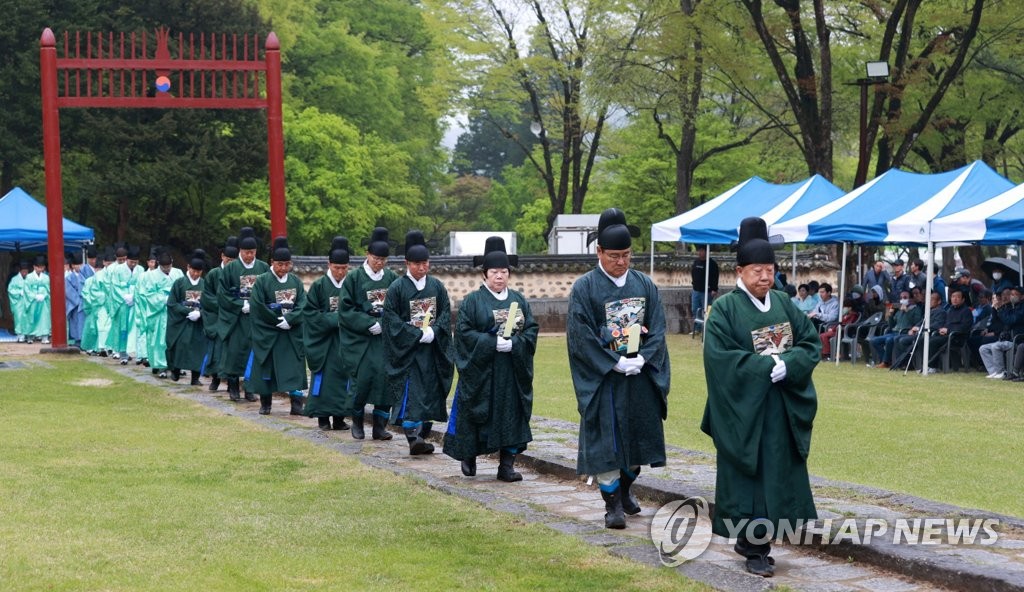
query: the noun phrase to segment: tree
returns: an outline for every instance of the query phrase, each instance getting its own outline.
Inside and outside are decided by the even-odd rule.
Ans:
[[[460,175],[479,175],[501,181],[503,169],[508,166],[520,166],[537,143],[537,137],[531,132],[529,120],[521,118],[516,121],[496,122],[488,112],[480,111],[469,118],[467,130],[459,136],[452,159],[452,171]],[[509,133],[511,138],[504,134]]]

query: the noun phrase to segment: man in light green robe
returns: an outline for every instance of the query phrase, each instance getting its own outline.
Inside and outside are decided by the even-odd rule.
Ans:
[[[173,283],[184,275],[181,270],[173,267],[170,255],[165,252],[158,256],[158,268],[145,273],[139,283],[138,293],[140,302],[145,302],[142,308],[146,329],[147,351],[152,372],[160,378],[167,378],[166,336],[167,322],[167,303]]]
[[[111,319],[111,330],[108,337],[107,347],[115,353],[114,357],[120,359],[120,363],[125,366],[128,362],[128,343],[133,324],[133,314],[135,302],[135,294],[134,290],[135,278],[131,269],[127,263],[127,248],[121,247],[116,250],[116,263],[108,268],[105,275],[109,292],[106,302],[108,313]]]
[[[799,530],[799,522],[817,518],[806,465],[817,402],[812,373],[820,357],[821,339],[808,318],[796,308],[786,293],[773,289],[775,255],[767,239],[766,224],[759,218],[748,218],[741,223],[737,265],[737,289],[717,299],[705,325],[704,361],[708,394],[701,430],[711,436],[717,449],[715,503],[712,527],[715,534],[736,539],[735,551],[746,558],[747,571],[766,577],[774,575],[774,560],[769,557],[772,536],[779,535],[782,521]]]
[[[33,271],[25,277],[23,289],[25,301],[23,327],[24,333],[27,341],[40,341],[48,344],[51,328],[50,287],[50,277],[45,271],[45,259],[37,257],[33,267]]]
[[[102,348],[99,341],[100,329],[99,325],[101,320],[100,313],[104,311],[106,292],[103,282],[104,269],[102,265],[102,259],[99,259],[100,268],[94,268],[94,273],[84,281],[82,294],[83,310],[85,319],[80,349],[90,355],[97,355]]]
[[[22,261],[19,265],[19,272],[13,276],[9,282],[7,289],[9,304],[14,323],[14,331],[17,336],[17,342],[23,342],[26,340],[24,328],[25,308],[27,304],[25,297],[24,288],[25,278],[31,271],[31,264],[27,261]]]

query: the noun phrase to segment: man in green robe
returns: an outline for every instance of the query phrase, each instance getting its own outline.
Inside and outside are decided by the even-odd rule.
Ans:
[[[108,313],[111,319],[111,330],[108,338],[107,347],[114,352],[114,358],[120,360],[121,365],[127,365],[129,357],[128,352],[129,335],[134,323],[135,287],[136,279],[132,270],[128,265],[127,260],[128,250],[122,246],[116,250],[116,263],[108,268],[106,275],[106,279],[109,292],[106,302]]]
[[[240,377],[244,376],[251,356],[251,291],[257,277],[270,270],[267,263],[256,258],[258,244],[252,227],[243,227],[239,233],[239,258],[224,267],[217,290],[218,312],[218,337],[223,343],[220,370],[226,380],[230,401],[240,401]],[[255,401],[257,396],[245,385],[245,397],[246,401]]]
[[[93,268],[93,275],[87,278],[83,285],[82,297],[83,311],[85,318],[80,349],[90,355],[98,355],[101,349],[99,337],[100,333],[99,324],[101,320],[100,313],[104,310],[106,291],[103,282],[104,271],[102,257],[95,258],[99,267]]]
[[[107,275],[108,270],[112,267],[116,260],[115,252],[111,247],[107,247],[104,251],[102,258],[103,265],[102,269],[102,273],[97,273],[100,277],[100,281],[96,288],[103,291],[101,308],[96,312],[98,320],[97,321],[99,350],[100,357],[105,357],[112,353],[108,348],[108,343],[112,325],[107,302],[110,296],[109,282]]]
[[[23,326],[24,333],[28,342],[37,341],[45,344],[50,342],[49,338],[51,329],[50,288],[50,279],[45,266],[45,257],[39,256],[34,260],[33,269],[25,278],[23,287],[25,300]]]
[[[429,276],[429,254],[422,231],[409,231],[406,236],[405,256],[407,273],[393,282],[386,295],[382,322],[387,350],[386,374],[393,404],[390,421],[395,425],[401,425],[408,441],[411,455],[433,453],[434,445],[426,441],[434,421],[445,421],[448,417],[445,402],[452,383],[454,370],[449,297],[444,285],[434,277]]]
[[[146,344],[151,371],[160,378],[167,378],[168,363],[166,353],[167,303],[173,283],[184,276],[181,270],[172,266],[172,260],[169,253],[161,252],[157,258],[158,267],[154,270],[147,271],[139,282],[137,292],[141,306],[140,311],[144,316]]]
[[[791,527],[817,518],[806,465],[817,401],[811,374],[820,358],[820,339],[809,319],[795,307],[786,293],[772,289],[775,259],[764,220],[749,217],[741,223],[737,259],[737,289],[717,299],[706,323],[704,357],[708,396],[701,429],[712,437],[717,452],[715,506],[712,524],[714,534],[736,539],[735,551],[746,558],[746,566],[749,572],[766,577],[774,575],[774,560],[769,557],[771,538],[780,532],[780,522],[787,521]]]
[[[21,343],[26,341],[24,326],[25,318],[25,310],[27,303],[25,298],[24,287],[25,280],[32,268],[31,264],[27,261],[21,261],[19,265],[19,271],[10,279],[7,289],[9,304],[14,323],[14,330],[17,337],[17,341]]]
[[[305,290],[302,280],[290,273],[292,267],[290,250],[284,237],[279,237],[274,241],[270,271],[258,276],[252,288],[250,303],[252,322],[252,358],[244,380],[259,395],[261,404],[259,413],[267,416],[271,411],[273,393],[286,392],[291,400],[291,415],[302,415],[302,390],[308,387],[302,338],[302,310],[305,303]]]
[[[207,350],[207,341],[202,322],[202,303],[205,281],[202,275],[206,266],[205,253],[201,250],[196,250],[191,257],[184,276],[175,281],[171,288],[166,304],[167,312],[166,346],[167,360],[172,380],[177,381],[180,377],[181,370],[189,370],[191,374],[191,386],[200,386],[200,376]]]
[[[302,310],[303,319],[302,328],[303,341],[307,364],[312,376],[310,389],[303,411],[304,415],[317,418],[320,429],[330,431],[332,417],[334,430],[350,429],[343,416],[352,414],[352,410],[345,407],[348,402],[349,378],[342,364],[343,356],[340,343],[341,331],[338,312],[343,288],[349,268],[348,240],[344,237],[334,237],[329,253],[327,273],[313,282],[306,296],[306,300]]]
[[[444,453],[460,461],[463,474],[470,477],[476,475],[476,456],[500,451],[497,479],[508,482],[522,481],[522,475],[514,470],[515,459],[532,439],[529,423],[532,414],[533,392],[533,362],[539,329],[526,298],[519,292],[508,288],[509,268],[518,263],[516,255],[507,255],[502,237],[489,237],[485,244],[485,254],[474,258],[474,266],[482,266],[484,282],[480,289],[466,296],[459,307],[455,335],[455,362],[459,372],[459,379],[444,440]],[[513,304],[516,311],[512,317]]]
[[[665,319],[656,285],[648,276],[630,268],[632,230],[621,210],[611,208],[601,214],[597,236],[598,267],[579,278],[574,284],[570,294],[567,327],[569,363],[580,415],[577,474],[595,476],[606,508],[605,528],[625,529],[625,514],[636,514],[642,511],[630,490],[643,465],[664,466],[666,461],[663,421],[667,416],[667,400],[671,375],[665,339]]]
[[[386,429],[391,413],[392,399],[388,390],[384,366],[386,355],[381,318],[388,288],[399,276],[386,266],[390,252],[389,233],[387,228],[377,227],[373,231],[367,245],[366,258],[361,266],[347,275],[343,285],[339,315],[341,330],[340,348],[344,355],[342,361],[346,375],[351,379],[346,409],[350,409],[353,420],[351,430],[354,439],[364,440],[364,409],[367,404],[375,405],[372,415],[372,438],[376,440],[390,440],[393,434]]]
[[[135,286],[135,309],[133,313],[134,319],[133,328],[130,334],[130,341],[134,339],[136,355],[136,364],[149,366],[148,339],[146,321],[147,315],[145,309],[147,305],[144,299],[139,299],[139,282],[145,274],[157,268],[157,255],[162,249],[154,246],[149,249],[146,267],[137,266],[133,271],[139,274]]]
[[[212,377],[208,389],[211,393],[217,391],[224,376],[221,367],[224,341],[219,337],[219,313],[218,292],[221,282],[221,276],[225,267],[239,257],[238,238],[231,236],[226,241],[221,253],[221,263],[209,270],[204,278],[202,298],[201,302],[202,312],[202,322],[207,341],[207,353],[202,374]]]

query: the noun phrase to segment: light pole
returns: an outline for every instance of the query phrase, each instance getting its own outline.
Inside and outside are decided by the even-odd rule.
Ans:
[[[868,86],[887,83],[889,75],[889,66],[887,62],[878,61],[876,62],[866,62],[866,77],[851,83],[860,87],[860,118],[858,164],[853,187],[854,189],[863,185],[866,181],[868,162],[870,158],[870,153],[867,141],[867,110]]]

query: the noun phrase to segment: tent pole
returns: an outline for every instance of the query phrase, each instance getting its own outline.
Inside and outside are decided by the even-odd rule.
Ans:
[[[858,245],[858,256],[857,263],[858,277],[858,281],[862,286],[864,282],[863,274],[864,276],[863,255],[863,249],[862,245]]]
[[[702,307],[704,323],[701,333],[701,339],[702,349],[703,351],[704,336],[707,325],[707,320],[709,308],[709,299],[710,295],[709,290],[710,262],[710,244],[705,244],[705,268],[704,291],[704,298]]]
[[[797,278],[797,244],[793,242],[792,249],[792,267],[791,282],[795,285],[799,285]]]
[[[842,256],[841,273],[839,281],[839,316],[836,323],[842,319],[842,309],[845,290],[845,286],[846,266],[848,243],[844,241],[843,243]],[[842,326],[837,324],[837,332],[834,341],[836,346],[832,353],[836,366],[839,366],[840,361],[839,348],[841,342]]]
[[[923,345],[923,359],[921,371],[922,376],[927,376],[930,357],[930,341],[929,337],[930,325],[930,298],[933,290],[934,274],[934,244],[929,237],[927,250],[926,254],[928,271],[926,281],[925,308],[925,313],[923,321],[922,337]],[[930,236],[930,222],[929,224],[929,234]]]
[[[650,252],[650,276],[653,281],[654,271],[654,246],[653,231],[652,234]]]

